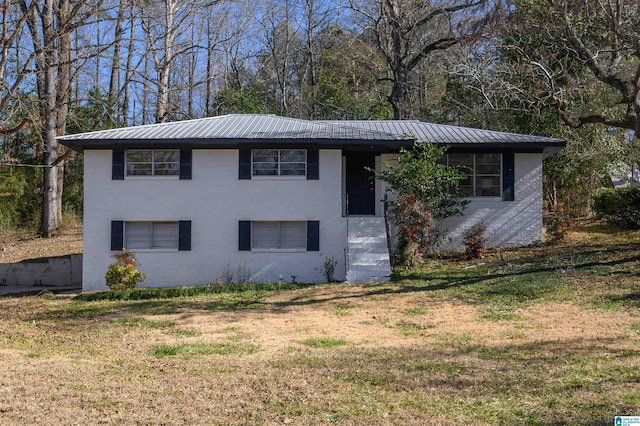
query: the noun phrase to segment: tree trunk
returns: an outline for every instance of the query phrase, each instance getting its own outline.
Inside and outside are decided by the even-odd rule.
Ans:
[[[129,117],[129,105],[131,97],[131,82],[134,70],[132,68],[135,43],[135,1],[132,0],[130,7],[130,27],[128,48],[126,66],[125,73],[126,71],[126,76],[124,84],[124,94],[122,108],[122,115],[125,125],[130,124],[135,125],[135,116]],[[135,114],[135,110],[134,108],[133,114]]]
[[[394,71],[394,78],[392,90],[388,100],[392,107],[394,115],[394,120],[404,120],[408,118],[407,97],[407,71],[403,64],[399,63]]]
[[[57,143],[56,139],[57,133],[56,88],[56,70],[55,65],[58,61],[55,48],[54,11],[54,0],[46,0],[40,15],[42,27],[43,41],[42,47],[44,51],[43,60],[38,68],[43,77],[43,86],[39,91],[41,117],[43,124],[43,131],[42,135],[43,145],[44,185],[41,231],[43,237],[50,237],[58,228],[59,195],[58,188],[58,168],[54,164],[58,156]]]
[[[108,103],[109,113],[111,117],[114,117],[116,113],[116,108],[120,85],[121,50],[123,29],[123,25],[125,9],[125,0],[120,0],[119,3],[113,44],[114,44],[110,77],[108,99]]]
[[[68,109],[68,102],[71,85],[71,52],[72,42],[71,33],[74,29],[70,0],[44,0],[33,8],[24,0],[19,1],[20,8],[27,17],[26,22],[30,32],[29,36],[34,48],[36,84],[38,93],[43,157],[43,192],[41,234],[45,237],[49,237],[58,229],[62,206],[62,183],[64,166],[63,161],[58,161],[60,154],[55,136],[64,135]],[[78,5],[74,2],[74,8]]]

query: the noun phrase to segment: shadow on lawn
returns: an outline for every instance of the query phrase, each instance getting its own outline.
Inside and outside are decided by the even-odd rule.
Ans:
[[[603,394],[602,389],[627,389],[636,383],[637,375],[633,366],[640,355],[635,351],[619,349],[623,339],[602,337],[590,339],[541,340],[503,345],[464,344],[435,349],[431,346],[343,349],[330,367],[335,378],[352,383],[367,390],[382,387],[394,392],[401,399],[430,389],[444,398],[461,394],[465,396],[451,401],[452,410],[466,412],[471,419],[478,413],[483,418],[482,407],[486,402],[492,405],[496,423],[555,425],[568,424],[590,426],[610,423],[614,413],[610,411],[615,404],[617,409],[631,411],[638,409],[633,402],[622,403],[615,391]],[[593,393],[604,395],[595,399],[591,397]]]
[[[490,301],[494,298],[502,303],[516,303],[535,300],[557,291],[561,287],[560,280],[553,280],[554,275],[568,271],[579,272],[586,275],[590,269],[594,269],[594,275],[639,275],[638,268],[633,263],[640,262],[640,255],[629,256],[632,245],[624,244],[611,249],[602,250],[590,247],[572,252],[563,251],[554,246],[554,253],[547,251],[519,259],[513,263],[496,263],[483,266],[477,269],[458,269],[454,272],[440,271],[419,271],[402,276],[389,283],[363,285],[360,292],[345,294],[338,291],[334,294],[318,295],[291,293],[292,299],[275,302],[265,302],[264,299],[273,293],[266,292],[250,296],[231,297],[229,293],[221,293],[204,300],[174,299],[168,298],[151,300],[125,301],[97,305],[85,302],[75,302],[71,305],[54,308],[32,320],[44,320],[109,317],[117,313],[149,315],[181,314],[187,316],[199,311],[249,311],[257,309],[268,309],[284,313],[291,307],[317,305],[339,301],[346,301],[382,295],[435,292],[449,289],[470,288],[474,291],[465,294],[466,301]],[[616,295],[607,297],[610,302],[632,307],[640,307],[640,294],[634,293],[623,296]]]

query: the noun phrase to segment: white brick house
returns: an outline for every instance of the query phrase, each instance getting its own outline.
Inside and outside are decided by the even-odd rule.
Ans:
[[[114,252],[124,247],[136,251],[140,269],[148,275],[144,286],[159,287],[207,284],[230,271],[254,281],[274,281],[323,282],[323,265],[326,259],[336,260],[335,278],[352,282],[387,279],[390,271],[381,203],[385,188],[381,182],[371,180],[365,167],[377,168],[396,157],[400,147],[410,148],[416,140],[448,144],[448,162],[469,165],[471,171],[466,182],[471,201],[464,216],[445,222],[451,237],[447,248],[460,247],[463,230],[482,220],[487,226],[489,245],[508,246],[527,244],[542,239],[542,158],[564,147],[564,140],[430,124],[417,121],[374,121],[316,122],[265,115],[230,115],[203,119],[102,131],[59,137],[60,143],[84,152],[85,170],[83,291],[107,289],[103,277]]]

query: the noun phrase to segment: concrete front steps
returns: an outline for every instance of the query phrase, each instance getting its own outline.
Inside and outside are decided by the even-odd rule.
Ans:
[[[351,283],[386,282],[390,279],[391,271],[384,217],[367,216],[365,217],[348,217],[348,249],[346,282]]]

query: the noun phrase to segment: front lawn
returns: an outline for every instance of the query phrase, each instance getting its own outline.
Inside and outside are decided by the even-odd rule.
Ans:
[[[248,287],[242,291],[195,295],[187,292],[165,299],[86,301],[51,295],[0,299],[0,424],[343,424],[350,425],[499,424],[564,424],[587,425],[612,424],[615,415],[640,415],[640,232],[615,232],[599,224],[580,227],[567,242],[491,253],[477,262],[448,258],[432,260],[422,268],[399,272],[395,282],[375,285],[330,284],[294,289]]]

